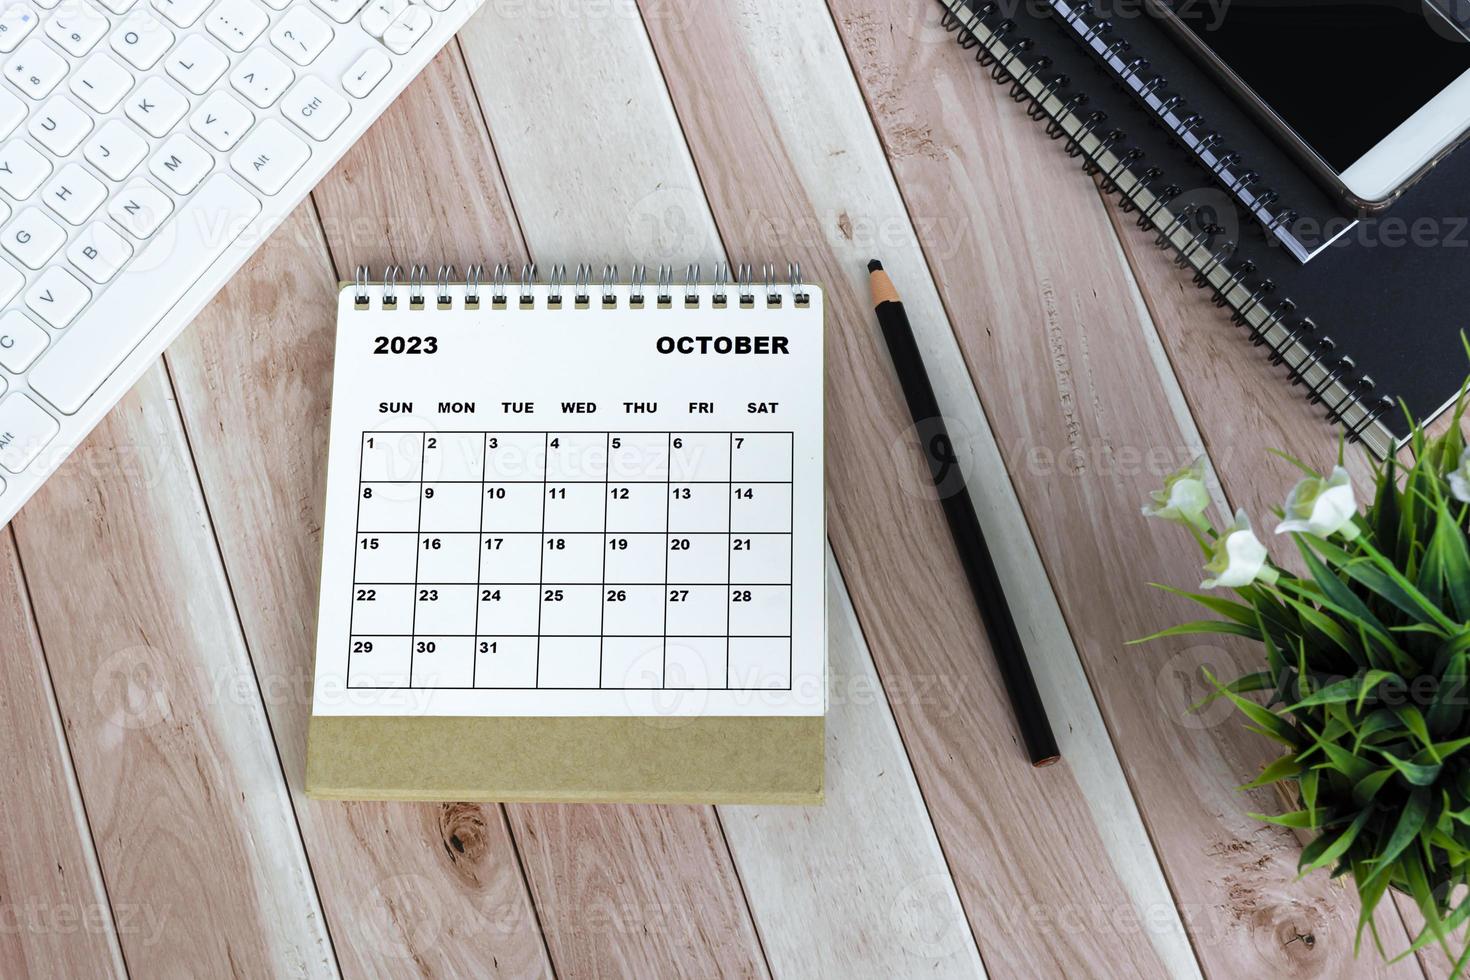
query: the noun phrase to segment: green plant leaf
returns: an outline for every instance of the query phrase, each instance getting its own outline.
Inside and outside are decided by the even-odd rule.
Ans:
[[[1442,765],[1437,763],[1431,764],[1421,764],[1401,759],[1392,753],[1381,749],[1374,749],[1385,758],[1404,779],[1412,785],[1420,787],[1432,786],[1442,770]]]
[[[1443,734],[1458,730],[1465,711],[1465,697],[1467,689],[1467,657],[1470,653],[1462,647],[1451,653],[1428,711],[1427,722],[1433,732]]]
[[[1327,601],[1340,610],[1349,619],[1360,624],[1387,644],[1392,644],[1392,638],[1387,628],[1369,609],[1304,542],[1304,535],[1295,533],[1294,537],[1314,580],[1321,589]]]
[[[1222,634],[1237,635],[1259,641],[1262,636],[1255,627],[1227,620],[1201,620],[1175,626],[1141,638],[1129,641],[1126,645],[1136,645],[1167,637],[1204,634]]]
[[[1343,832],[1334,837],[1324,832],[1303,849],[1298,866],[1300,878],[1313,871],[1332,864],[1345,854],[1372,814],[1372,809],[1364,809],[1348,826]]]
[[[1412,792],[1401,809],[1399,818],[1388,839],[1374,857],[1374,866],[1369,876],[1370,883],[1380,880],[1388,881],[1388,873],[1400,855],[1416,837],[1426,822],[1430,806],[1430,793],[1420,787]]]
[[[1437,627],[1441,631],[1455,631],[1455,624],[1448,620],[1436,606],[1430,602],[1385,558],[1360,537],[1359,546],[1369,553],[1370,558],[1355,557],[1325,539],[1306,537],[1305,542],[1333,567],[1339,568],[1351,578],[1417,621]]]
[[[1244,675],[1224,685],[1224,689],[1238,693],[1249,693],[1264,690],[1270,690],[1275,683],[1270,673],[1265,670]],[[1223,690],[1216,689],[1188,709],[1191,713],[1199,711],[1211,704],[1223,695]]]
[[[1264,733],[1269,733],[1286,744],[1295,746],[1298,742],[1297,733],[1285,719],[1260,705],[1229,690],[1219,683],[1208,670],[1203,670],[1203,675],[1222,695],[1226,697]]]
[[[1288,754],[1277,758],[1265,767],[1257,778],[1236,788],[1242,790],[1256,789],[1300,774],[1304,767],[1294,754]],[[1311,813],[1311,808],[1304,812]]]
[[[1218,614],[1235,621],[1250,626],[1255,626],[1258,621],[1257,611],[1250,606],[1221,597],[1188,591],[1157,583],[1148,583],[1153,587],[1173,595],[1188,599]]]
[[[1280,815],[1271,815],[1259,813],[1249,813],[1248,816],[1256,820],[1295,829],[1310,829],[1314,827],[1312,813],[1307,810],[1299,810]]]
[[[1396,771],[1392,766],[1374,770],[1371,774],[1356,781],[1353,787],[1352,796],[1354,803],[1365,808],[1372,802],[1385,783],[1395,775]],[[1364,811],[1371,812],[1371,808]]]

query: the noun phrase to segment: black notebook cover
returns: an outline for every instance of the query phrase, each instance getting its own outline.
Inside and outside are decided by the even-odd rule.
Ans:
[[[1451,154],[1385,213],[1359,222],[1304,266],[1226,191],[1080,42],[1044,0],[1009,7],[972,0],[941,0],[949,27],[1001,85],[1110,191],[1138,210],[1141,226],[1157,231],[1160,248],[1171,249],[1184,275],[1215,294],[1226,329],[1232,316],[1262,349],[1262,370],[1273,370],[1320,405],[1325,416],[1384,455],[1408,432],[1399,401],[1417,418],[1428,421],[1453,400],[1470,369],[1459,335],[1470,326],[1462,296],[1470,279],[1470,146]],[[1157,23],[1142,15],[1122,21],[1115,14],[1113,33],[1169,75],[1169,88],[1185,96],[1254,168],[1266,171],[1283,198],[1311,193],[1317,186],[1244,114],[1206,72],[1194,66]]]

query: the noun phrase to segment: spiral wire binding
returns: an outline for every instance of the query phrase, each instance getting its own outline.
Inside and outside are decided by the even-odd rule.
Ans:
[[[1298,219],[1299,212],[1290,208],[1275,209],[1281,196],[1269,187],[1256,187],[1260,180],[1260,173],[1240,169],[1244,159],[1239,152],[1225,148],[1223,134],[1209,128],[1203,115],[1189,110],[1185,96],[1171,92],[1167,76],[1153,69],[1146,59],[1138,57],[1125,61],[1122,56],[1132,47],[1126,40],[1115,40],[1100,52],[1095,44],[1114,30],[1111,21],[1096,17],[1086,6],[1086,0],[1069,0],[1064,3],[1051,2],[1050,8],[1057,18],[1074,32],[1089,52],[1104,61],[1130,91],[1146,106],[1158,123],[1176,135],[1199,156],[1201,164],[1238,199],[1244,203],[1270,235]],[[1159,102],[1157,108],[1148,103],[1151,97]]]
[[[1117,196],[1123,213],[1138,212],[1137,226],[1155,232],[1156,246],[1173,252],[1180,268],[1194,268],[1193,284],[1212,293],[1216,306],[1232,308],[1231,322],[1246,329],[1253,345],[1267,347],[1270,364],[1287,366],[1291,385],[1307,385],[1305,397],[1311,404],[1324,406],[1328,421],[1342,426],[1349,441],[1358,443],[1395,403],[1389,396],[1375,396],[1373,379],[1357,373],[1352,358],[1338,354],[1332,337],[1319,334],[1313,320],[1298,313],[1291,299],[1274,299],[1275,282],[1258,274],[1254,262],[1238,258],[1238,242],[1217,240],[1225,233],[1194,205],[1169,208],[1184,191],[1155,166],[1142,167],[1146,152],[1129,144],[1126,130],[1105,128],[1107,112],[1087,109],[1088,95],[1073,90],[1070,77],[1056,70],[1048,57],[1025,58],[1035,47],[1031,39],[1017,35],[1017,26],[993,0],[937,0],[943,9],[942,26],[1001,84],[1032,119],[1044,123],[1047,136],[1061,141],[1068,156],[1082,159],[1082,170],[1098,179],[1104,193]],[[1133,80],[1166,103],[1174,115],[1184,111],[1184,98],[1167,93],[1167,79],[1150,71],[1147,60],[1135,58],[1126,62],[1125,83]],[[1233,172],[1240,155],[1226,152],[1215,160],[1216,175],[1233,188],[1251,189],[1256,204],[1267,208],[1279,198],[1269,189],[1254,190],[1257,174]],[[1063,16],[1088,48],[1111,32],[1112,25],[1076,11]],[[1214,149],[1221,141],[1217,133],[1194,133],[1205,124],[1197,112],[1183,114],[1178,132]],[[1269,233],[1296,218],[1295,212],[1270,213],[1256,212]],[[741,265],[737,272],[742,307],[751,293],[751,266]],[[1128,42],[1118,39],[1105,48],[1111,57],[1127,53]],[[799,295],[799,268],[790,270],[793,295]]]
[[[620,303],[621,272],[617,264],[604,264],[595,283],[593,265],[583,263],[570,275],[566,264],[554,264],[545,279],[545,308],[560,311],[569,288],[574,309],[590,309],[595,286],[601,308],[614,310]],[[409,311],[426,309],[428,288],[428,265],[410,265],[406,274],[398,264],[385,267],[382,280],[373,281],[369,267],[363,264],[356,267],[351,296],[356,310],[372,309],[372,287],[377,287],[382,310],[399,310],[400,280],[406,284]],[[679,284],[682,308],[697,309],[703,305],[706,285],[711,308],[726,309],[731,276],[729,263],[718,262],[712,280],[703,280],[700,263],[687,264]],[[785,283],[780,281],[777,263],[760,264],[760,291],[766,308],[779,309],[786,303],[786,287],[792,307],[809,308],[811,298],[798,263],[787,263]],[[463,282],[463,308],[480,309],[485,265],[468,265],[464,279],[458,279],[455,265],[440,264],[433,283],[434,306],[447,310],[456,307],[455,287]],[[489,283],[491,308],[504,311],[510,303],[513,267],[506,263],[494,264]],[[535,308],[537,286],[542,284],[535,262],[521,265],[514,291],[516,305],[523,309]],[[654,301],[658,309],[674,308],[676,269],[672,264],[658,265]],[[756,274],[751,263],[736,266],[735,281],[739,305],[744,309],[757,306]],[[646,265],[634,264],[627,286],[628,308],[644,309],[648,274]]]

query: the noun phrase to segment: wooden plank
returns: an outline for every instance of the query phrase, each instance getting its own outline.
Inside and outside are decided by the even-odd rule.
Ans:
[[[25,507],[12,524],[112,908],[151,909],[156,933],[122,932],[119,937],[130,970],[140,975],[254,975],[335,976],[335,962],[249,658],[243,643],[164,367],[154,366]]]
[[[779,4],[753,0],[722,15],[705,13],[700,50],[740,52],[741,65],[715,63],[709,73],[741,80],[736,89],[761,93],[749,111],[756,128],[780,133],[782,156],[817,216],[802,241],[821,238],[838,265],[842,288],[864,300],[867,259],[878,252],[901,282],[923,284],[905,295],[940,399],[954,431],[966,434],[968,481],[1005,580],[1016,584],[1012,603],[1035,649],[1055,652],[1038,663],[1038,682],[1053,717],[1068,720],[1060,742],[1100,832],[1112,870],[1127,890],[1135,915],[1152,922],[1147,934],[1172,976],[1198,973],[1195,961],[1161,872],[1014,493],[938,297],[929,284],[920,250],[826,7],[820,3]]]
[[[1160,256],[1152,244],[1154,238],[1136,227],[1136,218],[1122,214],[1114,198],[1104,197],[1116,233],[1148,307],[1149,318],[1192,416],[1197,420],[1203,440],[1232,508],[1243,507],[1269,529],[1271,508],[1278,507],[1301,472],[1271,451],[1283,450],[1326,473],[1337,459],[1339,429],[1326,423],[1322,407],[1308,405],[1303,387],[1291,387],[1284,367],[1271,367],[1261,348],[1252,347],[1244,330],[1231,324],[1228,315],[1215,307],[1208,291],[1193,289],[1190,278]],[[1347,452],[1345,463],[1365,495],[1373,479],[1368,455],[1355,447]],[[1294,549],[1273,548],[1285,562]]]
[[[113,911],[105,890],[30,607],[12,533],[0,533],[0,647],[6,654],[0,661],[0,740],[10,761],[0,772],[0,976],[125,976],[125,969],[117,936],[119,928],[147,936],[160,927],[149,906],[129,906]]]
[[[832,702],[828,712],[828,801],[823,809],[722,807],[720,817],[772,970],[776,975],[973,975],[982,968],[900,741],[891,721],[871,662],[851,614],[834,564],[829,569],[834,630],[829,640]],[[544,21],[517,26],[472,24],[464,36],[466,54],[494,132],[518,132],[531,120],[559,119],[558,105],[578,104],[584,113],[557,122],[555,138],[502,148],[502,163],[535,255],[567,260],[675,262],[701,261],[708,276],[711,262],[722,257],[703,195],[635,10],[619,6],[603,19],[560,23],[552,34]],[[561,58],[600,67],[566,76],[555,71]],[[683,19],[684,11],[663,7],[659,15]],[[565,212],[581,215],[575,223],[557,219]],[[599,159],[617,161],[614,166],[593,165]]]
[[[578,214],[581,221],[560,225],[548,246],[557,258],[573,262],[582,255],[613,252],[626,258],[626,248],[617,247],[617,235],[630,225],[645,227],[646,253],[650,262],[680,254],[675,241],[690,249],[679,257],[709,262],[720,256],[703,250],[713,235],[697,177],[688,165],[676,125],[662,101],[637,79],[656,72],[650,61],[636,58],[640,44],[635,26],[616,15],[599,20],[594,30],[548,32],[546,23],[535,24],[536,45],[501,28],[494,33],[500,43],[480,64],[467,40],[466,50],[494,132],[502,131],[502,119],[535,118],[548,128],[546,144],[562,148],[560,156],[582,161],[600,154],[618,164],[605,170],[599,180],[567,180],[524,142],[502,151],[502,162],[534,250],[538,229],[551,222],[536,222],[533,215]],[[574,61],[594,66],[585,77],[566,80],[570,90],[544,94],[529,80],[545,78],[545,51],[574,50]],[[935,631],[927,623],[918,639],[905,638],[904,643],[944,645],[968,655],[979,624],[956,622],[954,632],[942,631],[936,643],[927,642]],[[687,41],[693,20],[687,9],[665,6],[647,19],[657,34],[656,19],[667,18],[670,29]],[[926,699],[926,704],[909,703],[909,712],[953,709],[929,684],[923,691],[900,694],[899,698]],[[981,694],[981,709],[1011,737],[1003,705],[993,689]],[[991,885],[997,910],[1007,908],[1007,890],[1000,880],[1016,874],[1010,866],[996,871]],[[749,176],[740,166],[709,174],[704,190]],[[785,216],[774,206],[742,214],[742,220],[759,223]],[[586,111],[556,123],[555,105],[576,104]],[[827,924],[803,921],[790,923],[787,927],[827,935]],[[935,536],[945,534],[936,512],[926,510]],[[966,858],[973,866],[995,860],[993,852]],[[743,118],[740,125],[727,131],[743,133],[761,123]],[[834,326],[850,320],[846,307],[831,314]],[[1138,941],[1140,963],[1152,962],[1145,940]],[[957,588],[963,588],[956,562],[946,569]],[[657,175],[646,184],[624,178],[627,173]],[[1031,962],[1046,961],[1052,950],[1026,953]],[[1017,945],[1036,946],[1018,936],[1025,926],[1012,923]],[[888,457],[892,434],[886,434],[880,444],[885,462]],[[779,946],[763,926],[768,955]],[[941,684],[962,675],[955,669],[943,675]],[[717,46],[702,44],[700,53],[718,52]],[[928,580],[932,572],[919,568],[919,580]],[[848,405],[839,405],[832,414],[841,417]],[[895,577],[915,571],[904,566]],[[975,763],[982,770],[990,759]],[[619,134],[610,133],[615,119]],[[753,906],[758,896],[748,890]],[[834,449],[828,459],[843,455]],[[879,934],[892,927],[878,926]],[[585,150],[563,149],[581,145]]]
[[[718,962],[750,974],[763,971],[758,943],[712,809],[696,807],[651,808],[508,806],[511,829],[523,856],[553,964],[560,970],[602,962],[638,963],[650,970],[699,974]],[[429,80],[417,82],[314,193],[340,276],[359,262],[425,262],[524,261],[526,251],[518,229],[506,216],[513,214],[458,50],[450,48],[435,61]],[[597,899],[618,912],[621,929],[560,903],[570,883],[562,875],[587,873],[583,863],[594,853],[604,881]],[[504,132],[506,143],[524,142],[523,133],[548,121],[536,118]],[[430,211],[406,222],[400,215],[415,205]],[[407,243],[379,241],[378,235],[402,231]],[[570,59],[553,69],[560,74],[582,70]],[[554,147],[547,132],[539,132],[536,140]],[[334,230],[349,227],[364,231],[345,236]],[[575,214],[556,219],[571,224]]]
[[[300,206],[166,355],[252,658],[319,891],[344,973],[353,976],[391,976],[409,962],[429,975],[521,976],[549,973],[544,947],[502,810],[497,806],[311,802],[303,796],[306,732],[311,703],[315,624],[336,307],[333,269],[311,204]]]
[[[1161,381],[1169,389],[1176,416],[1194,446],[1210,455],[1213,471],[1222,481],[1215,504],[1224,515],[1242,507],[1262,522],[1280,504],[1301,471],[1270,451],[1285,451],[1326,473],[1338,459],[1338,431],[1324,422],[1322,410],[1309,404],[1299,388],[1290,385],[1284,368],[1273,368],[1225,313],[1214,306],[1207,291],[1182,288],[1189,280],[1157,255],[1150,235],[1139,229],[1111,195],[1102,196],[1146,308],[1144,337],[1163,355]],[[1374,483],[1370,454],[1360,447],[1348,447],[1343,460],[1365,501]],[[1437,945],[1431,945],[1416,954],[1422,969],[1431,977],[1450,976],[1454,964]],[[1426,923],[1410,897],[1394,894],[1393,899],[1410,935],[1417,936]],[[1293,547],[1276,543],[1272,558],[1300,574],[1305,566]],[[1326,884],[1350,904],[1357,898],[1344,878]],[[1441,433],[1449,427],[1445,415],[1430,430]],[[1407,461],[1411,456],[1406,446],[1400,457]],[[1470,937],[1470,931],[1460,930],[1461,940]],[[1203,432],[1193,426],[1198,416]]]
[[[1200,573],[1173,529],[1142,523],[1138,504],[1188,443],[1173,421],[1156,374],[1137,369],[1150,361],[1107,219],[1070,161],[933,24],[935,8],[880,0],[832,0],[834,14],[911,214],[950,216],[960,230],[942,243],[928,236],[925,248],[1048,569],[1204,968],[1223,975],[1420,975],[1411,964],[1389,967],[1350,955],[1356,906],[1319,881],[1295,882],[1296,841],[1250,820],[1246,812],[1272,803],[1237,793],[1233,787],[1274,753],[1227,716],[1184,716],[1193,675],[1202,663],[1229,674],[1259,659],[1259,652],[1243,646],[1162,644],[1127,650],[1125,642],[1188,614],[1142,587],[1147,579],[1189,583]],[[1379,921],[1390,947],[1403,948],[1402,923],[1387,908]]]
[[[985,971],[972,934],[835,559],[828,550],[829,689],[826,803],[820,808],[721,806],[720,819],[775,976],[830,976],[879,979],[899,976],[984,977]]]

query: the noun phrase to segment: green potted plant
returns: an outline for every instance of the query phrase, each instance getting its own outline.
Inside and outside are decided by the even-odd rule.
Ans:
[[[1341,464],[1325,477],[1294,461],[1306,473],[1278,513],[1277,534],[1289,535],[1301,557],[1301,573],[1274,564],[1243,510],[1222,530],[1210,525],[1202,460],[1172,475],[1144,506],[1144,515],[1179,522],[1195,536],[1207,560],[1203,590],[1233,589],[1236,597],[1159,587],[1192,600],[1220,618],[1185,623],[1141,640],[1206,633],[1236,635],[1261,644],[1262,669],[1223,681],[1204,674],[1216,692],[1208,699],[1229,698],[1254,732],[1281,745],[1283,753],[1242,789],[1289,781],[1299,808],[1280,815],[1254,815],[1310,838],[1299,859],[1303,875],[1322,869],[1352,878],[1361,901],[1356,948],[1389,888],[1411,896],[1427,922],[1405,956],[1431,942],[1442,944],[1460,977],[1465,971],[1470,949],[1454,949],[1453,932],[1470,914],[1470,803],[1470,535],[1470,454],[1460,430],[1466,400],[1463,391],[1446,434],[1432,440],[1417,426],[1412,437],[1413,466],[1375,462],[1375,486],[1365,508]]]

